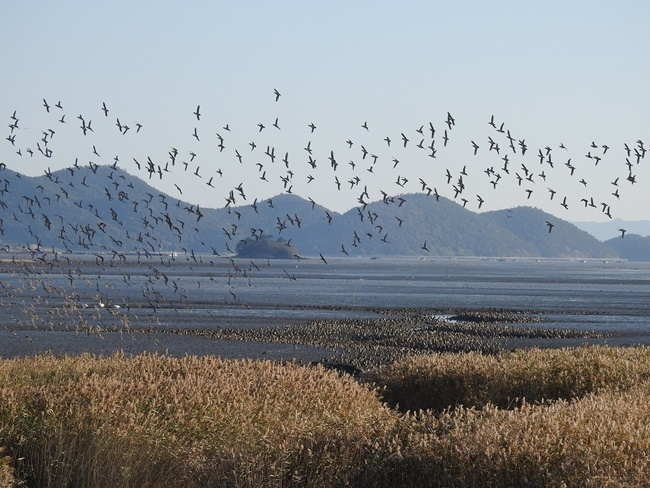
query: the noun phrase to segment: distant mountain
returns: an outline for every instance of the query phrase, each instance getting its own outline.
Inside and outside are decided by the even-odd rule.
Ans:
[[[477,214],[448,199],[420,194],[396,195],[339,214],[292,194],[284,194],[262,201],[246,200],[235,192],[235,204],[221,209],[206,209],[159,192],[142,180],[114,167],[75,167],[36,177],[27,177],[6,169],[0,173],[0,241],[5,248],[27,247],[62,252],[84,250],[94,252],[112,253],[112,259],[128,251],[148,255],[157,252],[179,252],[196,259],[196,254],[235,255],[239,241],[262,237],[283,238],[302,256],[334,255],[367,256],[399,255],[551,257],[610,258],[619,256],[615,248],[594,238],[574,225],[534,208],[527,207]],[[547,221],[553,225],[550,233]]]
[[[315,252],[318,246],[329,254],[342,254],[343,247],[350,255],[423,255],[456,256],[585,257],[591,258],[616,257],[615,251],[574,226],[536,209],[522,207],[506,211],[477,214],[445,198],[436,199],[424,194],[409,194],[370,204],[363,211],[359,208],[351,210],[340,216],[333,218],[331,226],[322,221],[314,227],[304,225],[302,231],[310,242],[306,242],[297,234],[292,234],[295,243],[302,252]],[[552,233],[548,233],[547,220],[555,222]],[[309,243],[307,251],[301,250]]]
[[[626,233],[624,237],[620,237],[613,238],[605,242],[606,244],[615,249],[620,257],[632,261],[650,261],[650,236],[643,237],[635,234]]]
[[[650,235],[650,221],[646,220],[638,221],[626,221],[618,218],[605,222],[572,222],[579,228],[589,233],[601,241],[605,241],[621,235],[618,229],[623,228],[631,234],[637,234],[641,236],[646,236]]]
[[[520,207],[512,209],[488,212],[482,215],[499,223],[526,243],[526,248],[520,250],[520,255],[527,255],[543,257],[557,257],[576,258],[580,257],[599,258],[604,258],[616,256],[616,252],[609,246],[600,242],[587,232],[581,230],[571,223],[557,218],[538,209],[529,207]],[[553,227],[549,233],[547,222]]]

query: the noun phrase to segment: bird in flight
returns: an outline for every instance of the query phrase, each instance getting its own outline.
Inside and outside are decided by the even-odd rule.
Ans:
[[[406,147],[407,144],[409,140],[404,134],[405,133],[401,133],[401,135],[403,142],[404,147]]]
[[[279,99],[281,95],[277,89],[274,89],[275,101],[277,102]]]
[[[546,221],[546,224],[548,228],[548,229],[549,234],[552,230],[554,226],[555,225],[548,221]]]
[[[200,121],[201,114],[200,111],[200,105],[197,105],[196,111],[194,112],[193,112],[197,119],[198,120]]]
[[[617,229],[621,232],[621,238],[624,238],[626,231],[626,229],[622,228]]]

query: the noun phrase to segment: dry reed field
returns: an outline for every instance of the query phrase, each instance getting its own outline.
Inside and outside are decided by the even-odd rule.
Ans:
[[[440,354],[409,357],[366,375],[366,380],[374,382],[383,389],[383,398],[392,405],[397,405],[403,410],[432,409],[438,411],[458,405],[481,408],[490,403],[502,408],[510,408],[521,404],[524,400],[529,403],[547,402],[562,399],[569,400],[606,389],[626,389],[650,379],[650,347],[620,348],[600,346],[557,349],[525,349],[493,355],[487,355],[474,352],[463,354]]]
[[[0,486],[187,486],[562,486],[643,486],[650,477],[650,391],[647,383],[650,349],[644,348],[583,347],[576,349],[519,351],[500,355],[444,354],[409,359],[367,374],[362,383],[323,368],[252,360],[232,361],[209,357],[174,357],[146,354],[135,356],[44,356],[0,360],[0,457]],[[398,404],[430,409],[404,413],[390,405]]]

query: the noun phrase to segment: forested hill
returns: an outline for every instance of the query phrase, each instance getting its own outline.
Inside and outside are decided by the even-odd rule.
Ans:
[[[614,249],[621,257],[631,261],[643,261],[650,262],[650,236],[645,236],[645,237],[635,234],[626,233],[624,237],[615,237],[605,242]]]
[[[6,169],[2,173],[4,190],[0,199],[0,239],[5,250],[23,247],[57,251],[128,252],[191,251],[195,253],[234,254],[240,240],[264,235],[283,239],[290,243],[301,256],[336,255],[412,255],[612,258],[620,255],[611,244],[601,242],[572,224],[534,208],[522,207],[478,214],[446,198],[422,194],[395,195],[339,214],[293,194],[282,194],[264,201],[238,199],[236,205],[218,209],[204,208],[161,193],[142,180],[113,166],[71,168],[37,177],[28,177]]]

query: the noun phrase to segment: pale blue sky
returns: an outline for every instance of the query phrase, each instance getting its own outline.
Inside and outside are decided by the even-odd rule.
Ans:
[[[639,139],[650,147],[649,1],[517,1],[403,2],[368,1],[210,2],[6,2],[0,20],[3,72],[0,82],[1,160],[12,169],[31,175],[69,166],[75,161],[111,164],[117,155],[121,168],[145,178],[132,159],[164,165],[171,146],[178,149],[177,165],[161,180],[151,180],[159,189],[180,197],[174,183],[183,189],[182,198],[206,207],[222,207],[230,189],[243,182],[249,199],[270,197],[282,191],[286,168],[280,160],[289,151],[292,192],[339,211],[353,207],[365,184],[372,200],[381,199],[381,190],[391,194],[421,191],[420,178],[444,196],[455,196],[445,176],[448,168],[456,180],[464,165],[467,208],[477,210],[477,193],[485,200],[482,210],[530,204],[568,220],[605,220],[600,203],[611,204],[611,215],[629,220],[650,219],[648,159],[633,167],[637,184],[627,182],[624,143],[633,148]],[[506,137],[487,124],[492,114],[517,140],[526,139],[527,155],[508,150]],[[56,131],[51,141],[52,158],[26,155],[49,127]],[[436,159],[415,145],[423,138],[431,143],[427,129],[422,137],[415,130],[431,121],[436,128]],[[447,148],[441,142],[448,111],[457,119]],[[7,139],[14,109],[20,120],[14,147]],[[537,151],[549,145],[555,165],[539,164]],[[549,196],[548,187],[569,200],[568,212]],[[81,113],[95,131],[84,138],[77,117]],[[484,170],[490,167],[502,176],[495,190]],[[379,157],[370,174],[370,156],[362,160],[361,145]],[[522,163],[535,174],[520,186],[514,173],[524,176]],[[310,168],[305,148],[310,140],[317,168]],[[117,117],[132,129],[123,136],[116,127]],[[488,136],[499,142],[501,154],[489,150]],[[599,208],[584,208],[581,198],[593,198]],[[334,173],[328,161],[332,150],[340,167]],[[276,163],[263,153],[267,146],[275,147]],[[603,157],[598,165],[584,156],[589,152]],[[508,152],[510,173],[499,171]],[[570,158],[576,170],[573,178],[564,163]],[[620,200],[611,195],[618,176]],[[360,185],[350,189],[349,178],[360,177]],[[224,137],[224,150],[219,153],[217,133]],[[202,116],[199,122],[192,113],[200,103]],[[52,107],[49,115],[41,104],[44,97]],[[410,139],[406,149],[401,144],[401,132]],[[109,118],[100,110],[103,101],[109,106]],[[397,176],[409,179],[403,187],[396,184]],[[234,156],[236,148],[244,158],[241,165]],[[481,147],[474,157],[471,140]],[[318,126],[313,135],[307,125],[312,122]],[[276,103],[273,88],[283,93]],[[144,125],[135,135],[135,122]],[[281,130],[272,127],[277,116]],[[64,110],[53,108],[60,99]],[[196,127],[200,142],[191,136]],[[198,165],[202,179],[193,175]],[[190,164],[190,151],[198,155]],[[390,149],[383,138],[393,139]],[[260,134],[257,123],[267,126]],[[335,177],[343,184],[338,192]],[[360,127],[367,120],[369,132]],[[601,145],[611,146],[605,155]],[[206,184],[212,175],[214,188]]]

